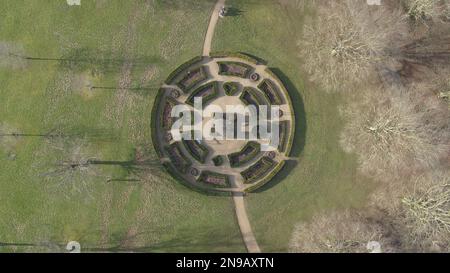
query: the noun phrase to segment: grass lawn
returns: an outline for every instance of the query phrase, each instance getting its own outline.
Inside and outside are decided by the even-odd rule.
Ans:
[[[205,196],[184,188],[163,172],[155,171],[159,176],[139,181],[119,163],[134,160],[136,148],[150,147],[146,156],[155,159],[150,136],[150,112],[157,88],[168,74],[182,62],[201,53],[204,36],[214,1],[82,1],[82,6],[68,6],[64,0],[40,1],[4,0],[0,6],[0,49],[30,57],[26,60],[13,58],[0,68],[0,129],[5,133],[44,134],[57,128],[67,134],[85,135],[85,138],[73,140],[75,148],[63,141],[64,148],[42,137],[3,137],[0,141],[0,252],[19,251],[62,251],[70,240],[80,241],[82,249],[94,251],[208,251],[245,252],[236,222],[231,198]],[[82,175],[61,186],[62,175],[44,176],[57,162],[70,160],[79,154],[111,163],[95,167],[95,175]],[[254,206],[259,198],[252,199],[252,215],[256,224],[263,220]],[[265,200],[277,192],[276,188],[266,195],[261,195]],[[261,231],[266,229],[261,225],[257,229],[261,239],[265,236]],[[293,182],[288,181],[278,188],[287,187]],[[232,25],[220,27],[222,33]],[[16,62],[23,63],[18,68]]]
[[[293,228],[300,221],[306,221],[315,213],[327,210],[351,207],[358,208],[365,204],[366,197],[374,185],[356,173],[356,157],[344,153],[340,147],[338,141],[343,122],[338,113],[338,107],[343,98],[341,94],[328,94],[307,81],[307,75],[303,73],[304,67],[298,55],[297,41],[301,36],[302,26],[305,13],[313,11],[283,5],[279,3],[288,1],[250,1],[228,0],[226,4],[232,7],[232,14],[237,15],[219,21],[213,41],[213,51],[243,51],[269,61],[269,66],[279,69],[285,76],[282,77],[291,94],[296,112],[297,122],[297,133],[293,150],[293,156],[297,157],[298,161],[290,162],[284,170],[266,187],[257,193],[249,195],[246,199],[250,221],[262,251],[287,251]]]

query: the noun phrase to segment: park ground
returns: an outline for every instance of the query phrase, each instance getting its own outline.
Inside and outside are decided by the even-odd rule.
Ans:
[[[181,63],[201,53],[209,17],[216,1],[84,1],[81,6],[69,6],[63,1],[37,2],[6,0],[0,8],[1,17],[0,42],[37,59],[27,60],[25,65],[19,67],[6,64],[0,68],[0,125],[4,128],[30,134],[44,134],[58,128],[74,134],[86,135],[88,140],[83,140],[83,153],[107,162],[129,162],[135,159],[137,150],[146,150],[150,157],[156,157],[151,144],[150,129],[151,108],[158,88],[169,73]],[[44,175],[64,154],[43,136],[18,138],[0,143],[0,251],[61,251],[69,240],[79,241],[84,248],[94,251],[133,251],[172,252],[176,251],[241,252],[245,251],[235,216],[231,197],[206,196],[183,187],[164,172],[151,172],[154,177],[138,179],[120,164],[99,165],[95,175],[81,179],[87,186],[76,192],[69,191],[70,185],[60,185],[58,178],[46,179]],[[299,159],[292,163],[273,181],[260,191],[245,198],[252,228],[262,251],[287,251],[294,225],[322,211],[337,208],[362,207],[373,185],[357,174],[355,157],[344,153],[337,143],[343,123],[337,111],[343,94],[328,94],[308,82],[297,47],[306,10],[286,7],[282,1],[236,1],[226,1],[232,7],[230,16],[219,20],[213,40],[213,50],[242,51],[263,58],[285,75],[284,81],[291,93],[296,110],[298,124],[293,156]],[[88,89],[89,85],[107,88]]]

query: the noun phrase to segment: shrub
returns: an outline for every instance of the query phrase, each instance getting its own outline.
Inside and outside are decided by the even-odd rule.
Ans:
[[[183,143],[186,148],[186,150],[190,153],[192,157],[201,163],[204,164],[209,153],[209,151],[206,147],[195,140],[183,140]]]
[[[225,188],[230,186],[229,177],[226,175],[209,171],[203,171],[197,181],[200,183],[204,183],[206,184],[213,185],[216,187]]]
[[[202,56],[199,56],[195,57],[182,64],[173,71],[168,77],[165,81],[165,83],[169,85],[170,84],[175,80],[175,78],[185,70],[191,66],[192,66],[198,63],[203,60],[203,58]]]
[[[248,78],[253,68],[253,67],[244,63],[236,62],[216,62],[219,66],[219,75],[231,76],[235,76],[243,78]]]
[[[194,98],[197,97],[202,97],[203,106],[207,104],[209,102],[217,98],[218,94],[218,82],[215,81],[199,87],[187,98],[186,103],[190,105],[194,105]]]
[[[280,121],[279,126],[280,131],[279,132],[279,139],[280,141],[279,146],[278,148],[280,152],[285,152],[288,141],[289,133],[289,125],[288,121],[284,120],[285,121]]]
[[[219,156],[216,156],[212,159],[215,166],[219,166],[223,165],[224,161],[223,157],[221,155],[217,155]]]
[[[228,155],[229,160],[230,162],[230,166],[234,168],[241,166],[255,158],[259,153],[261,148],[259,143],[258,142],[250,141],[243,147],[241,151]]]
[[[231,96],[235,95],[239,90],[239,84],[235,82],[227,82],[223,84],[223,88],[224,90],[226,95]]]
[[[165,89],[160,88],[157,92],[157,94],[154,100],[153,106],[151,114],[151,130],[152,140],[153,146],[155,150],[159,157],[163,157],[163,153],[158,143],[158,126],[161,126],[161,124],[157,124],[157,121],[159,117],[160,117],[159,112],[160,107],[159,107],[161,99],[164,94],[165,90]]]

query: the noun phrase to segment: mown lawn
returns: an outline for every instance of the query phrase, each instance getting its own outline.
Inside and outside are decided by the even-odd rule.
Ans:
[[[205,196],[184,188],[163,172],[156,170],[144,172],[144,178],[137,182],[136,173],[128,172],[120,162],[128,162],[135,158],[136,149],[144,148],[146,156],[155,161],[150,135],[150,112],[157,88],[173,68],[193,56],[200,55],[213,1],[83,1],[81,6],[68,6],[64,0],[40,1],[4,0],[0,6],[0,45],[2,58],[11,53],[30,57],[24,60],[11,58],[0,67],[0,133],[44,134],[57,130],[71,136],[58,140],[38,136],[18,137],[2,137],[0,143],[0,252],[19,251],[63,251],[67,241],[76,240],[86,251],[245,251],[235,219],[231,198]],[[110,162],[96,167],[92,175],[82,174],[62,185],[65,174],[48,175],[55,167],[56,163],[73,160],[80,152],[82,156]],[[254,209],[252,200],[252,215],[256,223],[262,220]],[[88,86],[103,87],[93,89]]]
[[[355,157],[344,153],[338,143],[340,131],[344,121],[339,117],[338,108],[343,99],[342,94],[328,94],[314,86],[303,71],[305,67],[298,55],[297,41],[301,36],[303,22],[306,13],[313,14],[311,10],[298,7],[295,1],[252,1],[227,0],[233,15],[220,20],[215,33],[213,50],[240,51],[246,52],[268,61],[270,66],[278,69],[290,92],[295,106],[298,126],[293,155],[299,160],[290,162],[281,174],[260,192],[249,195],[246,199],[253,230],[263,251],[287,251],[292,231],[296,223],[307,220],[314,214],[322,211],[350,207],[360,208],[364,203],[367,195],[374,185],[357,174]],[[283,5],[283,3],[292,2],[293,6]]]

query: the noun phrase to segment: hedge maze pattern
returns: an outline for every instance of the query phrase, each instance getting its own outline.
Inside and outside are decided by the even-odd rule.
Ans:
[[[152,138],[154,146],[166,169],[176,180],[194,190],[211,194],[228,194],[234,191],[251,192],[268,182],[282,169],[290,153],[295,132],[295,115],[289,94],[281,80],[264,64],[258,59],[243,53],[216,52],[206,57],[196,57],[182,64],[170,74],[157,94],[152,111]],[[194,100],[200,96],[203,100],[203,108],[211,104],[219,106],[225,109],[225,105],[246,105],[263,106],[280,105],[280,142],[277,150],[269,152],[262,151],[260,140],[253,141],[237,140],[211,141],[203,140],[190,140],[174,141],[171,131],[172,126],[177,119],[171,117],[172,108],[176,105],[185,105],[193,110]]]

